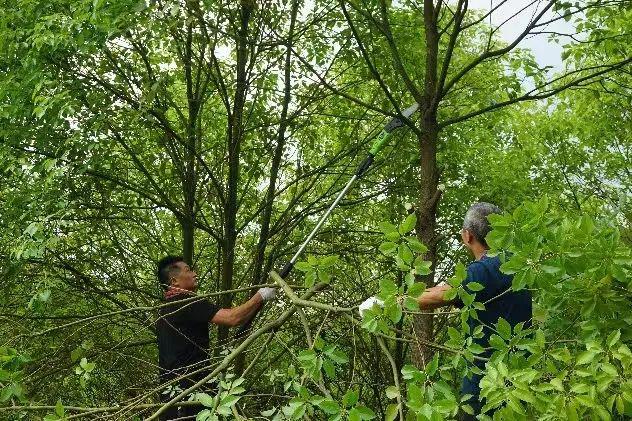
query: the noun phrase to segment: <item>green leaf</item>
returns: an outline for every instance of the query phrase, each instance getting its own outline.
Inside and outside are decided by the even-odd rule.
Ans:
[[[467,285],[467,287],[470,291],[475,292],[476,292],[480,291],[484,289],[484,286],[481,284],[477,282],[469,282]]]
[[[617,395],[616,398],[615,403],[616,401],[616,408],[618,413],[622,415],[624,414],[625,408],[624,402],[621,396],[622,395]]]
[[[416,282],[408,289],[407,294],[408,295],[414,298],[418,297],[425,291],[426,287],[425,283],[421,282]]]
[[[443,299],[445,301],[451,301],[455,299],[457,295],[458,291],[456,288],[452,288],[448,289],[444,292]]]
[[[146,1],[147,0],[140,0],[133,9],[135,11],[133,12],[139,13],[143,11],[148,8]]]
[[[359,392],[353,389],[349,389],[345,394],[343,397],[343,405],[348,408],[353,406],[358,402],[359,396]]]
[[[319,281],[325,283],[329,283],[331,279],[331,275],[327,272],[322,270],[318,270],[317,272]]]
[[[618,342],[621,336],[621,332],[620,330],[616,330],[609,335],[606,341],[608,347],[611,348]]]
[[[462,263],[458,262],[456,266],[454,275],[450,280],[450,285],[454,287],[461,285],[464,280],[466,279],[467,275],[467,271],[465,267]]]
[[[526,413],[524,408],[522,404],[520,404],[520,401],[512,398],[511,398],[506,401],[509,408],[510,407],[515,412],[524,416]]]
[[[270,417],[275,414],[277,410],[276,408],[272,408],[272,409],[264,411],[261,412],[261,415],[265,417]]]
[[[337,349],[333,349],[333,350],[329,352],[325,352],[326,355],[333,361],[338,364],[344,364],[348,363],[349,360],[347,356],[344,352],[344,351]]]
[[[593,311],[594,311],[596,304],[596,299],[592,298],[585,302],[580,311],[581,316],[584,318],[589,318]]]
[[[545,273],[552,274],[560,273],[564,270],[561,267],[549,265],[541,265],[540,267]]]
[[[424,379],[425,379],[425,375],[413,365],[408,364],[403,366],[401,370],[402,376],[405,380],[411,380],[420,381]]]
[[[325,399],[317,405],[320,409],[321,409],[326,413],[330,415],[338,414],[340,412],[340,408],[339,404],[335,400],[329,399]]]
[[[387,241],[388,242],[383,242],[379,247],[379,251],[386,255],[389,255],[395,252],[397,248],[397,244],[393,242]]]
[[[592,220],[589,216],[585,215],[583,215],[580,219],[578,226],[579,230],[587,237],[594,231],[595,227],[595,226]]]
[[[493,333],[490,337],[489,342],[490,346],[498,350],[503,350],[507,349],[507,345],[506,344],[501,337]]]
[[[413,262],[414,256],[412,252],[409,247],[405,244],[400,244],[398,247],[398,255],[401,260],[407,265],[411,265]]]
[[[586,395],[579,395],[575,397],[575,401],[581,405],[585,407],[591,408],[595,407],[595,403],[593,399],[590,396]]]
[[[312,362],[316,360],[317,356],[316,352],[312,350],[304,350],[299,353],[297,357],[299,361],[306,362]]]
[[[302,272],[308,272],[314,269],[313,268],[308,262],[303,261],[301,262],[297,262],[293,267]]]
[[[584,351],[577,356],[576,363],[578,365],[582,365],[587,364],[593,361],[594,357],[598,354],[596,352],[591,350],[586,350],[588,351]]]
[[[380,222],[378,226],[380,230],[381,231],[385,234],[388,234],[393,232],[397,232],[397,230],[398,230],[396,226],[388,222]]]
[[[209,395],[205,393],[198,393],[195,395],[197,400],[200,401],[201,404],[206,407],[213,408],[214,406],[214,398]]]
[[[332,380],[336,378],[335,368],[334,364],[329,360],[325,359],[327,360],[323,360],[323,369],[328,378],[332,379]]]
[[[389,279],[382,279],[379,283],[381,295],[382,294],[385,296],[391,296],[397,293],[398,291],[397,285],[391,280]]]
[[[389,399],[393,399],[397,398],[400,394],[400,393],[399,389],[395,386],[388,386],[386,390],[386,395]]]
[[[36,222],[30,223],[24,231],[24,233],[28,234],[32,237],[37,232],[39,228],[39,224]]]
[[[403,313],[401,307],[395,303],[394,304],[385,306],[385,308],[384,312],[389,319],[394,323],[398,323],[399,322],[401,318]]]
[[[404,306],[407,310],[412,311],[417,311],[419,310],[419,306],[418,301],[414,298],[407,296],[404,300]]]
[[[385,236],[387,240],[393,242],[397,242],[400,240],[400,236],[398,232],[396,231],[388,233]]]
[[[376,416],[374,412],[369,408],[365,406],[361,405],[359,405],[352,409],[352,411],[356,411],[359,417],[359,419],[364,420],[370,420],[375,418]]]
[[[393,421],[397,418],[398,414],[398,408],[397,404],[389,404],[387,408],[385,414],[385,421]]]
[[[229,395],[226,396],[220,400],[220,405],[225,406],[229,408],[231,407],[238,402],[241,398],[241,396]]]
[[[51,290],[48,289],[43,291],[38,294],[39,299],[43,302],[47,302],[49,299],[51,294]]]
[[[511,326],[505,319],[501,318],[499,318],[497,325],[497,329],[499,334],[500,334],[503,339],[507,340],[511,338]]]
[[[62,418],[66,415],[65,414],[64,408],[62,404],[61,399],[58,399],[58,400],[55,407],[55,413],[58,417]]]
[[[428,275],[432,272],[431,268],[432,262],[428,261],[423,261],[419,262],[415,262],[415,266],[414,268],[416,273],[419,275],[423,276]]]
[[[399,228],[399,232],[402,236],[413,230],[416,224],[417,219],[415,214],[413,213],[409,215],[408,215],[404,221],[400,224]]]
[[[71,361],[73,362],[78,361],[81,357],[84,351],[81,347],[76,347],[71,353]]]
[[[567,420],[570,421],[578,421],[579,419],[577,411],[574,403],[572,402],[565,406],[565,411]]]
[[[406,237],[406,241],[408,242],[409,246],[415,253],[422,254],[426,253],[429,249],[415,237]]]
[[[561,392],[565,391],[564,390],[564,387],[561,379],[557,378],[554,378],[550,380],[550,384],[557,390]]]
[[[319,266],[323,268],[328,268],[334,266],[338,261],[339,257],[336,255],[331,255],[324,258],[320,261]]]
[[[439,366],[439,353],[437,352],[436,351],[431,361],[427,365],[425,370],[429,377],[433,376],[436,372]],[[435,382],[435,386],[439,385]]]

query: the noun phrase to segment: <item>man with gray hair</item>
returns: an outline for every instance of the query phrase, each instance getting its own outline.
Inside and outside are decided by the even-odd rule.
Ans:
[[[485,309],[477,311],[478,319],[468,318],[468,325],[471,334],[478,326],[483,326],[482,338],[475,338],[474,342],[487,350],[478,356],[489,358],[492,352],[489,348],[489,339],[493,332],[493,327],[501,317],[513,327],[522,322],[525,328],[530,326],[532,315],[532,304],[531,295],[528,290],[510,291],[513,276],[504,274],[500,270],[501,260],[496,256],[487,256],[489,248],[485,238],[491,230],[487,215],[503,213],[498,207],[489,203],[480,202],[472,205],[465,215],[461,236],[464,245],[469,249],[475,260],[467,266],[467,275],[462,284],[467,293],[475,294],[475,301],[484,303]],[[464,306],[460,299],[444,300],[444,294],[453,287],[449,285],[438,285],[427,289],[417,299],[420,309],[429,310],[449,305]],[[481,413],[484,403],[480,399],[480,390],[479,383],[483,374],[475,374],[470,378],[464,376],[461,388],[461,395],[472,395],[466,402],[473,409],[474,415],[463,414],[463,420],[474,420]],[[359,306],[361,312],[375,304],[383,304],[377,298],[371,297]],[[467,287],[472,281],[482,285],[483,289],[475,291]],[[475,360],[474,365],[480,371],[485,370],[485,361]]]

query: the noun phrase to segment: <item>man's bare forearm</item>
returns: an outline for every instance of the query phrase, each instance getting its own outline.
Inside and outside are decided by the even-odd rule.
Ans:
[[[426,289],[417,299],[420,309],[425,310],[431,310],[451,304],[453,302],[444,300],[444,295],[447,290],[451,289],[451,286],[447,285],[441,285],[433,287]]]
[[[256,292],[248,301],[233,309],[236,314],[236,318],[238,321],[237,325],[240,325],[246,322],[263,304],[263,300],[260,294]]]
[[[212,319],[211,322],[218,325],[222,325],[234,327],[244,323],[260,308],[263,302],[262,296],[258,293],[257,293],[246,302],[236,307],[219,310]]]

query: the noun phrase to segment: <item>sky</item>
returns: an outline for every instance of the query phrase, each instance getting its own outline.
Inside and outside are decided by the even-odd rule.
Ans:
[[[502,38],[508,42],[513,41],[524,29],[529,23],[533,15],[542,10],[547,2],[543,1],[517,0],[508,0],[491,14],[491,25],[496,26],[501,25],[500,34]],[[519,45],[523,48],[528,48],[532,50],[540,66],[553,66],[555,71],[562,68],[562,62],[561,58],[562,46],[548,41],[548,35],[543,34],[532,36],[526,39]],[[566,22],[561,18],[560,20],[548,25],[545,30],[563,33],[574,33],[572,22]],[[469,0],[469,8],[488,11],[493,7],[499,4],[502,0]],[[502,24],[522,8],[531,3],[535,3],[507,22]],[[549,20],[555,16],[552,12],[547,12],[542,21]]]

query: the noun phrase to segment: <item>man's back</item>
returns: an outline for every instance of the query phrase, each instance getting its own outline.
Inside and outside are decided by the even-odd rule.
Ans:
[[[519,323],[524,322],[524,327],[530,326],[532,315],[532,303],[531,294],[528,290],[516,291],[511,291],[513,276],[504,274],[500,270],[501,263],[499,257],[490,257],[483,255],[480,259],[470,264],[467,268],[467,276],[462,285],[471,293],[475,293],[466,286],[471,282],[477,282],[483,286],[482,290],[475,292],[476,296],[475,300],[485,304],[485,310],[479,310],[477,314],[480,321],[470,317],[468,323],[471,332],[479,325],[483,324],[483,337],[474,341],[484,348],[489,348],[489,338],[495,332],[489,327],[494,327],[501,316],[513,327]],[[467,402],[475,412],[473,416],[463,414],[461,420],[474,420],[476,415],[482,412],[483,403],[479,400],[480,388],[479,383],[483,375],[474,374],[470,377],[465,377],[462,382],[461,395],[473,395]],[[483,370],[485,361],[476,360],[474,364]],[[492,349],[478,355],[487,358],[491,356]]]
[[[484,256],[480,259],[470,264],[467,269],[467,277],[464,283],[465,288],[469,282],[477,282],[485,288],[476,292],[476,301],[484,303],[486,309],[478,312],[479,321],[470,318],[468,323],[472,330],[483,322],[483,337],[475,341],[484,347],[488,347],[489,338],[493,332],[488,326],[494,327],[500,318],[504,318],[512,327],[523,321],[525,328],[531,325],[532,311],[532,303],[531,294],[529,290],[513,291],[506,291],[511,288],[513,276],[504,274],[500,270],[501,261],[497,256],[493,257]]]
[[[200,369],[208,365],[209,335],[209,325],[210,321],[219,309],[207,300],[187,294],[180,294],[167,298],[166,303],[171,305],[160,307],[159,318],[156,325],[158,341],[160,374],[161,380],[163,382]],[[202,372],[179,384],[187,383],[192,384],[190,381],[204,377]]]

